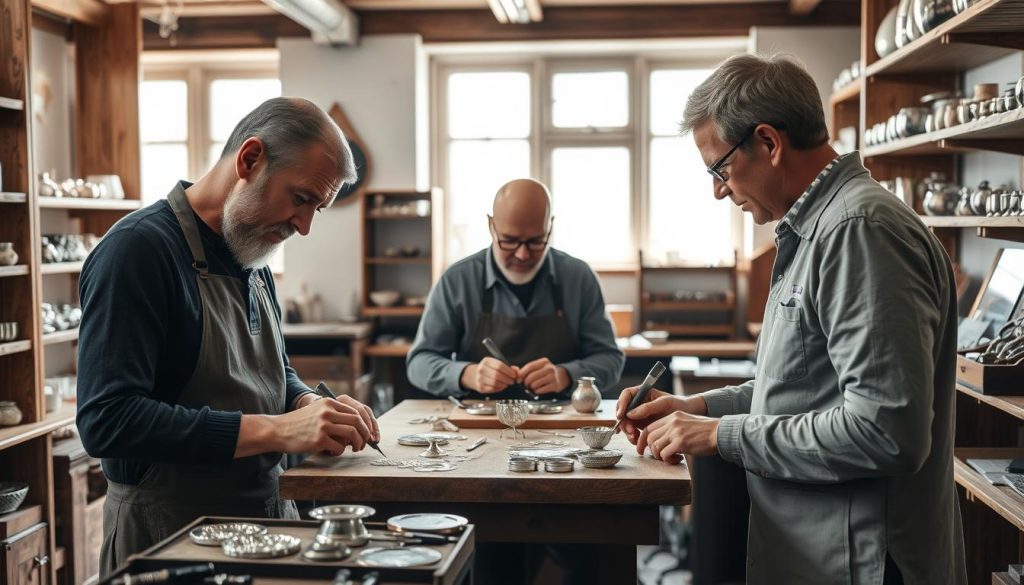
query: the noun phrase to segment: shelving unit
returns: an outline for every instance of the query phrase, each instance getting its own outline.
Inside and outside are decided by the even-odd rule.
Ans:
[[[54,532],[59,523],[55,517],[52,432],[75,423],[75,404],[64,403],[54,412],[46,413],[44,391],[46,347],[75,341],[78,331],[68,331],[42,336],[40,305],[53,287],[71,287],[57,298],[74,294],[82,263],[41,264],[42,209],[63,210],[80,223],[83,232],[101,235],[129,210],[139,208],[138,200],[41,199],[37,193],[32,131],[35,122],[29,91],[29,77],[33,20],[51,18],[46,11],[29,0],[0,0],[0,54],[5,58],[0,73],[0,158],[4,191],[0,193],[0,241],[12,242],[21,264],[0,268],[0,321],[17,321],[20,340],[0,344],[0,400],[13,400],[23,413],[23,424],[0,429],[0,478],[30,484],[24,507],[39,506],[42,521],[24,531],[33,533],[31,550],[1,551],[6,569],[4,582],[11,585],[83,582],[62,579],[73,562],[55,545]],[[139,196],[138,55],[124,47],[141,47],[141,24],[138,4],[111,5],[105,22],[83,26],[73,15],[61,14],[61,26],[71,26],[75,59],[73,128],[67,128],[72,143],[73,175],[118,174],[129,197]],[[59,2],[47,6],[60,10]]]
[[[665,266],[645,266],[642,252],[639,256],[638,289],[640,304],[640,324],[644,330],[666,330],[671,337],[712,338],[734,338],[737,330],[737,266],[711,266],[689,265]],[[664,293],[666,287],[681,285],[686,289],[722,293],[726,294],[724,300],[697,301],[693,300],[665,300],[653,298],[653,294]]]
[[[832,97],[833,137],[839,125],[848,126],[854,118],[861,137],[866,129],[884,121],[902,107],[917,105],[921,96],[938,91],[955,91],[964,83],[963,73],[1024,49],[1024,0],[981,0],[911,43],[880,59],[874,50],[874,38],[882,20],[897,1],[893,0],[864,0],[862,4],[861,40],[863,73],[859,92],[847,87]],[[967,557],[969,583],[1000,583],[998,573],[1005,572],[1009,563],[1021,563],[1024,538],[1024,499],[1008,488],[991,485],[964,462],[968,458],[1024,456],[1019,432],[1024,420],[1024,397],[984,395],[958,384],[955,477],[959,490]],[[965,164],[959,155],[972,152],[993,152],[1024,155],[1024,109],[1018,109],[963,124],[862,149],[862,155],[875,180],[891,180],[901,176],[920,180],[937,170],[954,180]],[[937,234],[954,260],[959,259],[962,230],[975,230],[980,237],[1024,242],[1024,217],[922,217],[921,221]],[[990,79],[1001,84],[1012,79]],[[856,111],[851,113],[849,104],[856,103]]]

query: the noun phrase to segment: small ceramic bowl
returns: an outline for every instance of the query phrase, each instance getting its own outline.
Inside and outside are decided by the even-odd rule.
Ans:
[[[610,441],[613,435],[612,428],[600,426],[601,427],[582,427],[577,429],[585,443],[592,449],[603,449]]]
[[[401,294],[400,292],[393,290],[379,290],[375,291],[371,291],[369,294],[370,299],[375,305],[383,307],[389,307],[395,305],[400,300]]]

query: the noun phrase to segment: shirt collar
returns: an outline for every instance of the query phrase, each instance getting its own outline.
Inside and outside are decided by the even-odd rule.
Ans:
[[[499,279],[498,272],[496,268],[496,260],[494,259],[492,246],[486,247],[485,262],[485,284],[486,288],[492,288]],[[546,254],[541,268],[536,275],[534,279],[543,278],[547,274],[553,283],[558,283],[554,262],[552,258],[553,252],[553,248],[549,247]]]
[[[856,151],[838,156],[828,163],[793,204],[775,228],[776,235],[781,235],[787,228],[806,240],[809,238],[825,205],[832,199],[828,194],[833,194],[851,175],[864,168],[859,162],[859,156]]]

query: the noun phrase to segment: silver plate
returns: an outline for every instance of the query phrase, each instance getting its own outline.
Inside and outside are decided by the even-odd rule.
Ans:
[[[236,523],[228,523],[208,524],[195,527],[188,533],[193,543],[203,546],[220,546],[224,540],[242,535],[258,535],[267,533],[267,528],[260,524],[241,522]]]
[[[454,440],[465,440],[466,436],[453,433],[443,432],[424,432],[405,435],[399,437],[397,442],[401,445],[408,446],[424,447],[429,446],[430,440],[435,440],[439,446],[443,446]]]
[[[419,566],[434,564],[443,558],[443,554],[436,550],[417,546],[411,547],[379,547],[369,548],[359,553],[358,562],[362,566],[381,568],[397,568]]]
[[[533,414],[558,414],[562,412],[564,408],[561,405],[544,403],[532,402],[530,405],[530,412]]]
[[[243,558],[276,558],[295,554],[301,548],[301,539],[295,536],[287,534],[264,534],[260,535],[237,536],[222,542],[222,550],[228,557]]]
[[[465,410],[467,414],[479,416],[492,416],[496,414],[496,408],[492,405],[480,405],[467,406]]]
[[[417,513],[394,516],[387,521],[388,529],[399,532],[407,531],[416,532],[429,532],[443,534],[449,534],[461,532],[464,527],[468,524],[468,520],[464,517],[452,514],[434,513]]]

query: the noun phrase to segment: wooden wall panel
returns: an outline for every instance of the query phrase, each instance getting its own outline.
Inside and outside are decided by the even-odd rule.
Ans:
[[[138,90],[140,78],[141,23],[138,3],[110,6],[110,17],[106,26],[99,28],[78,24],[75,31],[76,53],[77,99],[75,122],[75,172],[79,177],[94,174],[116,174],[120,176],[127,198],[139,199],[141,187]]]

